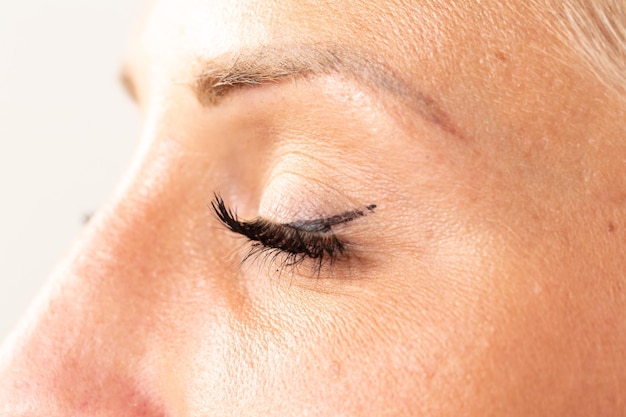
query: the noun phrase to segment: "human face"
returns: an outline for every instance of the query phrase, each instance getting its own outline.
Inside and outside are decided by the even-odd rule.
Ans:
[[[384,2],[232,0],[228,1],[162,0],[155,2],[134,43],[127,68],[146,124],[137,159],[117,193],[89,224],[70,257],[60,267],[5,351],[0,367],[0,412],[12,416],[110,415],[175,416],[485,416],[624,415],[626,385],[625,178],[622,174],[626,147],[623,104],[611,99],[595,79],[576,69],[576,57],[560,43],[541,14],[520,2]],[[324,243],[335,237],[346,251],[328,250],[321,262],[298,253],[296,259],[271,248],[243,262],[252,244],[220,223],[210,205],[216,192],[243,221],[260,217],[292,235]]]

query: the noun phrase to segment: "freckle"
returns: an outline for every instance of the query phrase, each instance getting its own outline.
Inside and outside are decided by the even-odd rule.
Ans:
[[[508,60],[508,55],[503,52],[499,51],[494,54],[496,58],[502,62],[507,62]]]
[[[616,227],[614,223],[610,222],[608,225],[608,232],[610,233],[614,233],[616,231]]]

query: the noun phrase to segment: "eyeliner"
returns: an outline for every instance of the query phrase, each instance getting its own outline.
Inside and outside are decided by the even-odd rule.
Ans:
[[[348,256],[347,242],[335,235],[332,230],[334,226],[351,222],[370,213],[374,212],[376,205],[370,205],[362,209],[356,209],[328,217],[310,220],[302,220],[286,223],[276,223],[261,217],[248,221],[240,220],[237,216],[236,211],[227,208],[219,194],[215,194],[211,206],[219,221],[230,231],[245,237],[251,242],[251,247],[247,255],[245,255],[242,262],[260,255],[264,254],[265,259],[275,259],[281,254],[286,255],[281,264],[289,266],[295,266],[309,259],[315,260],[318,272],[326,261],[331,264]]]
[[[358,218],[365,216],[366,212],[362,210],[357,209],[326,218],[311,220],[303,220],[287,223],[283,223],[283,226],[289,227],[308,232],[329,233],[332,227],[340,224],[344,224],[353,221]],[[372,212],[377,206],[372,204],[366,207],[367,212]]]

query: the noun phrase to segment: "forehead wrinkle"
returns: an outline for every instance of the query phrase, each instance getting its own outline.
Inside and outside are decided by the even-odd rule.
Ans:
[[[309,76],[336,73],[353,78],[380,91],[389,92],[427,120],[438,125],[446,131],[457,136],[461,136],[449,116],[433,98],[415,88],[386,65],[363,52],[340,47],[329,47],[325,45],[305,45],[298,44],[281,46],[262,46],[242,49],[234,53],[225,54],[205,62],[192,87],[199,102],[206,106],[218,105],[222,99],[232,92],[245,87],[256,86]]]

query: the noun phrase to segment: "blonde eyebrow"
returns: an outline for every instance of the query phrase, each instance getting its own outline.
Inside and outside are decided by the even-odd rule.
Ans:
[[[205,63],[203,70],[196,79],[194,89],[198,98],[204,105],[216,105],[227,95],[237,89],[247,86],[253,86],[277,82],[287,79],[298,78],[314,74],[320,75],[338,71],[342,63],[339,57],[334,54],[331,50],[311,47],[296,46],[283,48],[269,47],[260,47],[256,49],[246,49],[239,51],[236,55],[232,54],[224,55]]]
[[[192,85],[195,94],[199,102],[206,106],[218,105],[225,97],[239,89],[318,75],[326,75],[337,73],[348,76],[376,89],[391,93],[406,103],[429,121],[438,125],[448,132],[457,136],[461,136],[449,116],[433,98],[418,90],[395,73],[386,65],[364,53],[343,48],[314,45],[287,45],[283,46],[264,46],[240,50],[235,53],[222,55],[203,63],[202,69]]]

